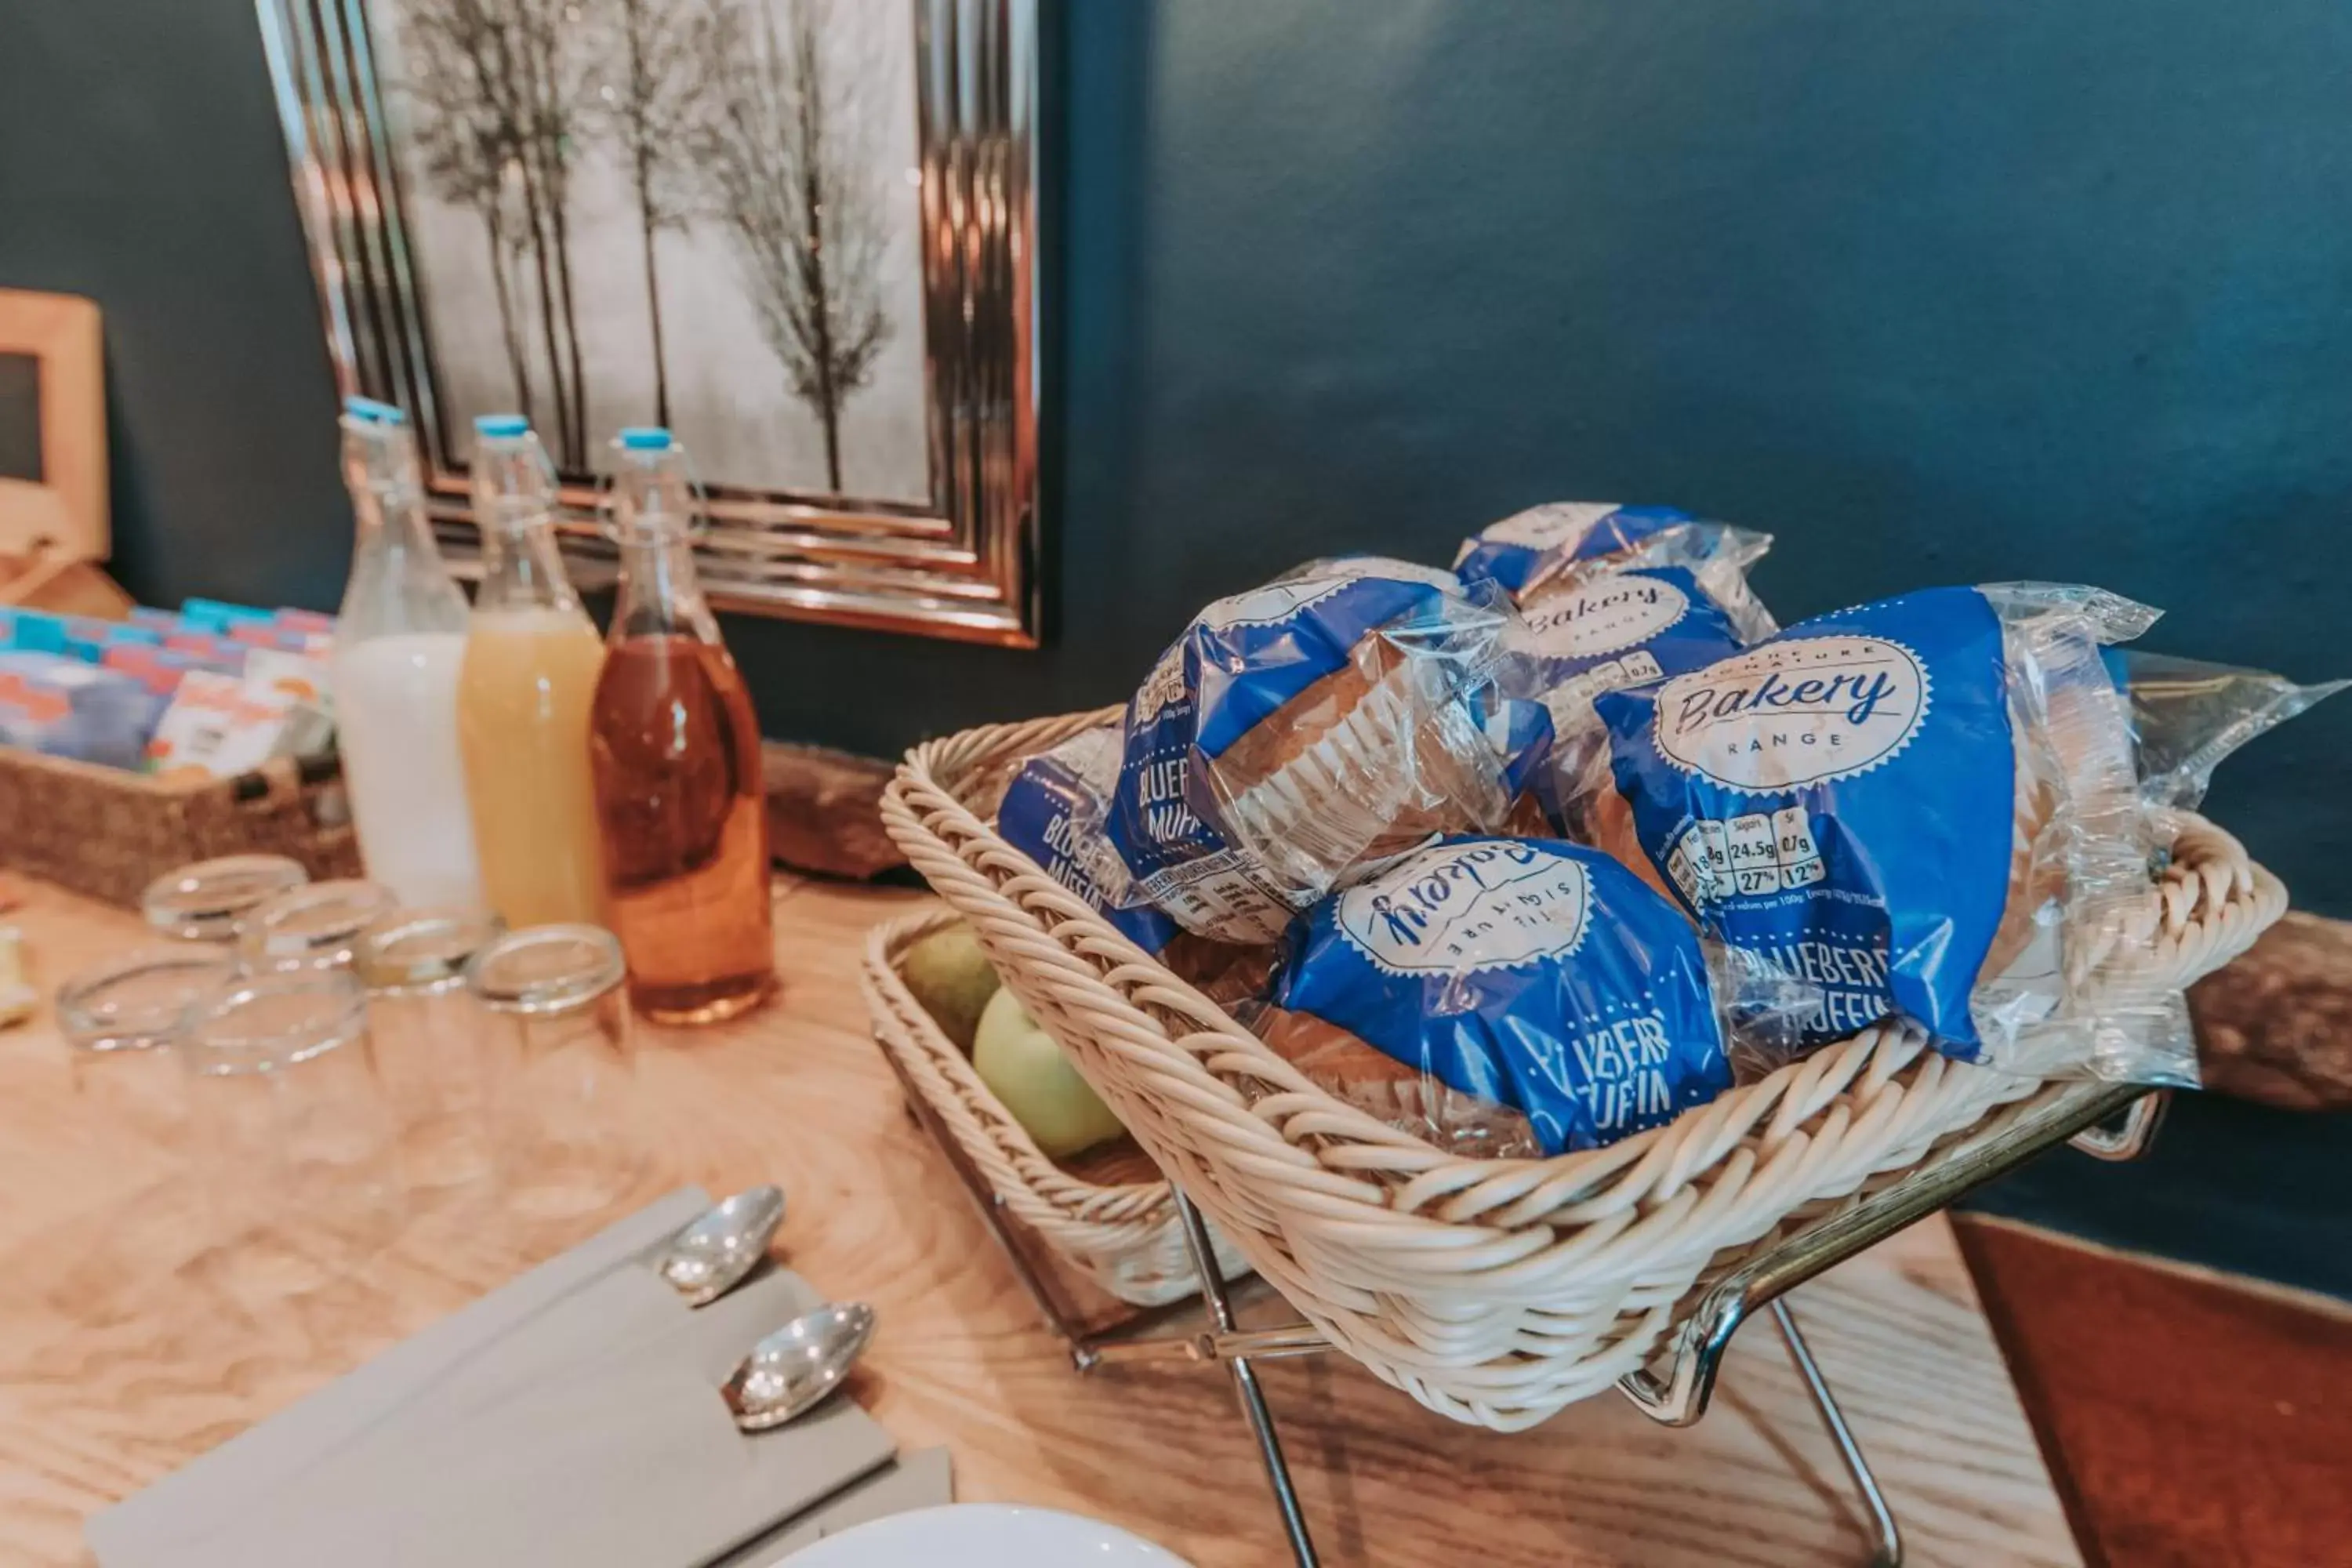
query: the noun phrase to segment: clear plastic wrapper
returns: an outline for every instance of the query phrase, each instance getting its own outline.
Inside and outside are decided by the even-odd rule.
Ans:
[[[1112,724],[1082,731],[1057,746],[1022,761],[1004,786],[995,814],[995,828],[1007,843],[1029,856],[1054,879],[1083,900],[1129,940],[1218,1002],[1236,1001],[1257,992],[1272,965],[1274,946],[1237,947],[1205,940],[1189,932],[1142,898],[1105,833],[1108,795],[1119,771],[1120,731]]]
[[[1615,507],[1598,503],[1553,503],[1498,522],[1463,544],[1456,571],[1472,586],[1489,582],[1510,594],[1526,621],[1539,696],[1560,726],[1581,724],[1598,693],[1672,677],[1772,636],[1778,626],[1747,584],[1747,570],[1769,548],[1769,536],[1697,520],[1675,509]]]
[[[1606,855],[1559,840],[1452,837],[1419,849],[1328,899],[1293,926],[1265,1002],[1245,1018],[1269,1045],[1339,1098],[1383,1121],[1464,1156],[1518,1158],[1595,1147],[1663,1122],[1728,1089],[1733,1078],[1699,937],[1681,913]]]
[[[2100,657],[2101,645],[2139,635],[2156,612],[2095,588],[2024,584],[1922,591],[1806,621],[1748,650],[1651,687],[1601,696],[1591,729],[1562,740],[1562,804],[1578,830],[1669,890],[1730,950],[1748,978],[1727,1001],[1736,1021],[1785,1007],[1790,984],[1810,989],[1816,1005],[1793,1033],[1801,1046],[1838,1038],[1892,1015],[1921,1024],[1948,1055],[2033,1076],[2074,1073],[2158,1082],[2194,1082],[2194,1054],[2179,998],[2116,959],[2146,904],[2154,828],[2139,797],[2125,703]]]
[[[2202,802],[2215,768],[2238,749],[2352,683],[2342,679],[2305,686],[2273,673],[2141,650],[2117,648],[2105,655],[2111,674],[2127,694],[2141,796],[2152,806],[2193,809]]]
[[[1549,744],[1548,719],[1510,696],[1520,681],[1504,678],[1524,654],[1525,625],[1496,590],[1467,591],[1447,572],[1363,556],[1310,563],[1264,587],[1211,604],[1161,658],[1125,711],[1120,767],[1109,797],[1107,833],[1141,896],[1195,934],[1240,944],[1270,941],[1349,872],[1448,831],[1495,829],[1512,818],[1529,759]]]
[[[1742,643],[1757,642],[1778,628],[1748,585],[1746,574],[1770,548],[1771,535],[1695,517],[1676,508],[1557,501],[1536,507],[1491,525],[1464,542],[1455,558],[1455,572],[1466,584],[1491,581],[1524,609],[1572,589],[1595,576],[1625,569],[1673,567],[1691,572],[1703,591],[1722,609]]]

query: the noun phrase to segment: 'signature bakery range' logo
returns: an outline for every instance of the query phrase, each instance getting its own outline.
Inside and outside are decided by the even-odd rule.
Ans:
[[[1657,692],[1654,732],[1658,750],[1671,763],[1731,788],[1759,793],[1858,774],[1896,755],[1916,733],[1930,704],[1927,668],[1911,649],[1888,638],[1840,635],[1797,638],[1767,645],[1669,680]]]
[[[1688,612],[1689,599],[1674,583],[1662,578],[1631,574],[1602,576],[1567,595],[1541,600],[1523,611],[1539,649],[1555,658],[1599,658],[1639,646],[1675,625]]]

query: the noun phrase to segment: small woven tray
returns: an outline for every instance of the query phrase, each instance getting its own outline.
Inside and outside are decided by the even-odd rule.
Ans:
[[[233,779],[172,780],[0,746],[0,863],[108,902],[134,908],[151,880],[190,862],[234,854],[261,852],[289,855],[319,879],[359,875],[361,858],[341,796],[341,773],[331,757],[303,764],[282,758]]]
[[[938,908],[878,924],[868,936],[860,975],[877,1041],[933,1112],[998,1202],[1048,1247],[1119,1300],[1139,1307],[1157,1307],[1192,1295],[1198,1289],[1165,1179],[1094,1182],[1049,1160],[979,1078],[969,1060],[916,1000],[897,968],[908,947],[958,921],[952,909]],[[1218,1236],[1218,1258],[1228,1279],[1247,1274],[1248,1265]],[[1097,1174],[1117,1161],[1090,1156],[1086,1163]],[[1128,1162],[1148,1171],[1148,1162],[1131,1151]]]
[[[883,799],[885,821],[916,868],[969,921],[1000,973],[1152,1156],[1265,1279],[1334,1342],[1382,1378],[1447,1416],[1503,1429],[1526,1427],[1644,1365],[1700,1291],[1801,1220],[1983,1135],[2042,1084],[1937,1056],[1917,1031],[1886,1024],[1860,1033],[1654,1129],[1603,1148],[1540,1160],[1482,1161],[1452,1155],[1340,1103],[1123,936],[989,827],[967,799],[1001,766],[1116,715],[1111,710],[965,731],[913,749]],[[2226,833],[2185,813],[2121,964],[2180,987],[2243,952],[2286,908],[2285,890]]]

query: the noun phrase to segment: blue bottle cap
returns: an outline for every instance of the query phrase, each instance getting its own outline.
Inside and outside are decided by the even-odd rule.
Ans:
[[[530,433],[529,420],[521,414],[483,414],[475,417],[474,424],[477,434],[483,437],[498,438],[520,437]]]
[[[344,411],[349,416],[367,423],[392,426],[405,425],[406,417],[404,412],[394,405],[353,395],[343,401]]]
[[[622,448],[628,450],[667,450],[674,444],[671,433],[666,428],[650,426],[623,427],[617,437]]]

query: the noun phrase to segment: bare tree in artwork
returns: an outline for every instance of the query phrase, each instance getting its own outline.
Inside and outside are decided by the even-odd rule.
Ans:
[[[793,392],[813,410],[822,426],[829,487],[843,490],[839,426],[849,397],[868,384],[892,326],[882,304],[877,275],[888,240],[880,172],[859,134],[861,76],[829,58],[825,41],[832,0],[777,0],[786,17],[780,37],[773,15],[760,0],[723,0],[703,40],[709,100],[695,145],[717,216],[727,226],[767,344],[782,363]]]
[[[527,193],[536,201],[533,222],[553,266],[562,335],[561,352],[571,394],[560,447],[562,466],[577,471],[587,465],[587,391],[583,375],[571,258],[570,176],[577,145],[573,115],[585,96],[586,38],[575,0],[497,0],[497,7],[510,17],[515,81],[520,90]],[[550,357],[559,353],[551,325]]]
[[[574,154],[572,106],[580,97],[584,53],[570,0],[405,0],[403,42],[413,64],[403,85],[420,108],[411,134],[422,152],[428,174],[447,198],[482,211],[493,254],[493,276],[519,397],[535,418],[524,342],[505,259],[528,252],[535,279],[541,342],[545,351],[560,462],[575,470],[585,464],[586,406],[571,279],[568,203],[570,168]]]
[[[445,201],[479,213],[485,224],[497,310],[518,409],[537,417],[528,348],[516,308],[511,273],[527,242],[515,201],[514,161],[520,133],[482,77],[488,60],[478,7],[469,4],[418,6],[408,13],[403,31],[412,73],[400,84],[418,105],[413,140],[421,174]]]
[[[707,6],[671,0],[605,0],[601,19],[604,37],[604,77],[591,102],[613,137],[636,200],[655,378],[655,423],[667,427],[671,422],[656,248],[658,232],[684,228],[694,215],[693,142],[702,106],[704,63],[711,57],[707,35],[715,23]]]

